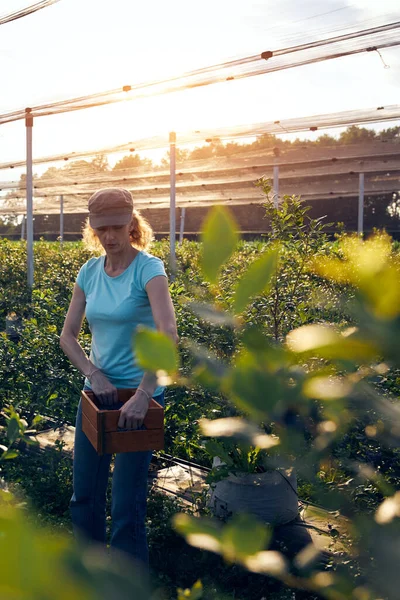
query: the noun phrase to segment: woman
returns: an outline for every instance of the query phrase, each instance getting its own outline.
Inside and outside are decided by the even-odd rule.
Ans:
[[[152,229],[133,207],[132,194],[124,189],[110,188],[97,191],[89,200],[89,216],[84,235],[86,241],[95,240],[103,247],[105,254],[84,264],[79,271],[60,340],[61,347],[71,361],[85,376],[85,387],[92,390],[101,403],[110,407],[117,403],[117,388],[135,388],[136,392],[122,407],[118,427],[135,429],[141,427],[152,397],[164,405],[164,392],[153,374],[142,371],[136,362],[131,340],[138,324],[156,328],[178,342],[176,323],[163,262],[145,251],[152,238]],[[111,546],[127,553],[144,564],[148,565],[148,552],[145,525],[148,468],[151,458],[151,451],[116,454],[112,485],[112,523]],[[90,539],[104,544],[106,540],[105,515],[107,487],[111,455],[98,456],[82,429],[81,403],[79,403],[76,423],[71,511],[74,531]],[[85,312],[92,335],[91,351],[89,359],[77,341]]]

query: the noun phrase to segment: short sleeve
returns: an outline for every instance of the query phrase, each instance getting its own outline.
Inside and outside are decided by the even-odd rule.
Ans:
[[[141,271],[140,283],[143,290],[145,288],[148,282],[152,279],[157,276],[162,276],[167,277],[164,265],[161,259],[153,256],[149,256]]]
[[[81,289],[86,294],[85,290],[86,278],[86,262],[80,269],[77,276],[76,281],[76,282]]]

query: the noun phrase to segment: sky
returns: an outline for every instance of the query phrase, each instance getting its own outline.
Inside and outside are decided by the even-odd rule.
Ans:
[[[400,0],[266,0],[257,3],[250,0],[115,0],[61,0],[56,4],[20,19],[0,26],[0,53],[1,77],[0,114],[30,106],[103,91],[130,84],[157,79],[236,58],[336,35],[343,31],[353,31],[400,20]],[[35,119],[33,131],[33,155],[37,157],[112,146],[154,135],[177,131],[230,126],[400,103],[400,47],[380,51],[388,69],[376,53],[367,53],[231,82],[164,96],[121,103],[110,106]],[[0,126],[0,162],[24,159],[25,154],[25,127],[23,121]],[[34,0],[1,0],[0,16],[31,4]],[[3,170],[0,179],[8,177]]]

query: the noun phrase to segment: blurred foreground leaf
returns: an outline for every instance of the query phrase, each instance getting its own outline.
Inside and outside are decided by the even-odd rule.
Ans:
[[[306,397],[323,400],[335,400],[347,397],[351,392],[352,386],[349,381],[344,378],[336,376],[318,376],[314,377],[311,377],[307,379],[303,387],[303,391]]]
[[[386,524],[391,522],[395,517],[400,518],[400,493],[398,490],[394,495],[390,497],[385,499],[380,505],[377,510],[375,516],[375,521],[379,524]]]
[[[258,427],[243,419],[236,417],[226,418],[213,420],[201,419],[199,422],[202,432],[206,435],[212,437],[234,437],[242,439],[252,445],[262,449],[269,449],[279,444],[279,439],[275,436],[264,434]],[[219,457],[224,460],[222,456]]]
[[[202,584],[199,579],[192,587],[191,589],[185,589],[178,588],[178,600],[201,600],[203,593],[203,588]]]
[[[250,264],[241,280],[240,280],[235,292],[234,299],[234,309],[235,313],[239,313],[243,311],[250,299],[268,290],[270,286],[272,277],[276,270],[278,259],[278,253],[276,249],[267,252]]]
[[[248,557],[254,555],[266,548],[271,536],[271,532],[269,528],[250,515],[244,514],[237,515],[223,528],[211,520],[203,518],[197,518],[181,513],[174,517],[174,528],[184,536],[189,544],[199,548],[222,554],[225,559],[231,562],[238,562],[244,564]]]
[[[80,549],[67,538],[35,528],[22,512],[0,498],[0,558],[0,598],[8,599],[17,598],[23,600],[41,600],[55,598],[59,600],[69,600],[74,597],[83,600],[127,600],[133,597],[137,600],[148,600],[149,594],[143,575],[133,564],[120,554],[113,559],[108,556],[103,548],[94,546]]]
[[[221,537],[221,543],[224,557],[229,560],[234,561],[242,561],[247,559],[247,557],[252,556],[265,549],[266,546],[271,536],[271,530],[264,526],[253,517],[249,515],[242,514],[234,517],[224,528]]]
[[[333,326],[315,324],[305,325],[292,331],[287,335],[286,340],[287,345],[290,350],[296,353],[332,360],[344,360],[356,363],[377,359],[378,355],[378,350],[375,344],[370,340],[360,338],[357,328],[349,329],[340,334]]]
[[[264,422],[270,418],[274,408],[281,398],[284,390],[282,383],[276,371],[269,372],[267,366],[264,362],[258,363],[257,357],[252,353],[243,351],[237,358],[234,366],[225,378],[223,382],[223,389],[227,396],[231,398],[236,405],[242,410],[249,414],[252,418],[260,422]]]
[[[230,212],[226,209],[220,206],[216,206],[208,212],[202,230],[202,253],[201,264],[204,276],[212,283],[216,283],[219,271],[222,265],[229,259],[236,247],[239,237],[237,232],[238,226]]]
[[[221,549],[220,538],[220,525],[210,519],[202,518],[196,518],[184,513],[178,513],[173,519],[173,524],[175,529],[184,536],[189,544],[211,552],[219,553]]]
[[[388,319],[396,317],[400,314],[400,264],[398,256],[392,256],[392,240],[387,234],[379,234],[364,242],[355,236],[345,238],[340,245],[340,249],[343,255],[343,259],[329,257],[317,258],[312,261],[311,266],[314,272],[325,278],[344,284],[351,284],[363,295],[362,299],[373,313],[379,318]]]
[[[191,311],[202,319],[213,325],[218,326],[224,326],[234,327],[237,323],[232,315],[225,311],[219,310],[214,306],[206,303],[195,302],[191,302],[187,304]]]
[[[171,374],[175,373],[178,369],[178,358],[176,346],[172,340],[166,335],[152,329],[140,328],[137,332],[134,338],[135,350],[138,362],[143,369],[154,372],[161,371]]]

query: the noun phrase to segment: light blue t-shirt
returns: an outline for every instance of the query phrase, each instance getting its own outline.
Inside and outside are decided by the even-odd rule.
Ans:
[[[124,272],[114,278],[107,275],[104,268],[105,256],[91,259],[82,266],[78,274],[76,282],[86,296],[86,316],[92,336],[90,359],[94,365],[100,369],[116,388],[134,388],[138,386],[143,376],[143,371],[137,364],[133,344],[133,335],[138,325],[155,328],[155,325],[148,296],[145,289],[146,284],[153,278],[160,275],[167,277],[162,260],[144,251],[140,251]],[[155,396],[161,393],[164,388],[159,387],[154,391]],[[86,379],[85,383],[90,389],[90,382]]]

